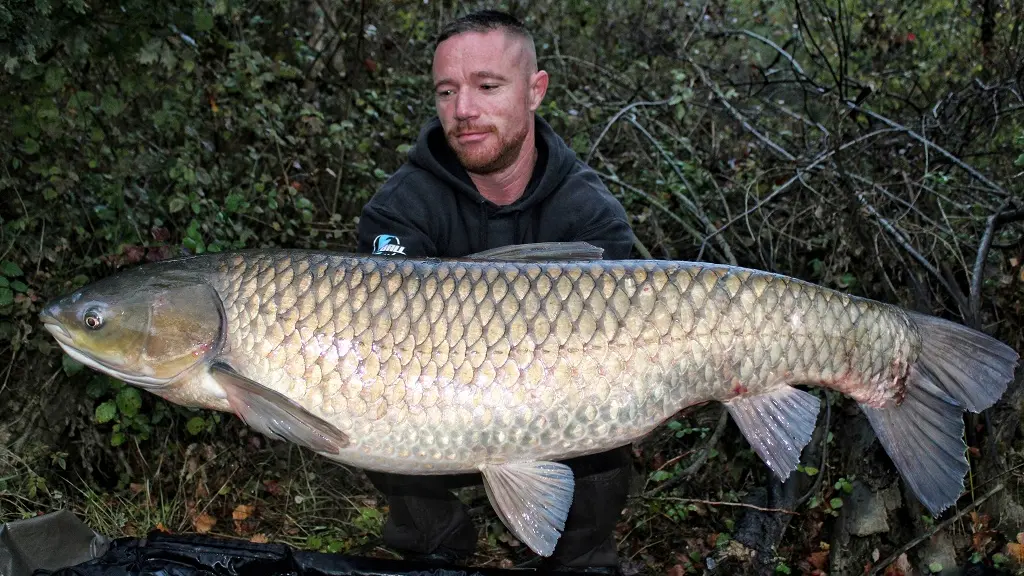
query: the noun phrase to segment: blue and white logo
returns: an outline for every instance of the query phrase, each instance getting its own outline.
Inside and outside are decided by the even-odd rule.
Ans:
[[[373,254],[385,255],[398,254],[405,255],[405,248],[401,244],[397,236],[386,234],[381,234],[374,239],[373,246],[374,249]]]

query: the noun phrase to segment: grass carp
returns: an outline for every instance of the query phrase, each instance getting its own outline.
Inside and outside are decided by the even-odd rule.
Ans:
[[[1013,377],[1019,353],[992,337],[950,321],[850,295],[777,274],[715,264],[653,260],[601,261],[601,250],[578,242],[507,247],[458,259],[382,257],[280,249],[264,249],[202,255],[146,264],[120,272],[46,304],[40,319],[66,353],[86,365],[181,405],[233,412],[260,433],[306,447],[326,457],[364,469],[409,474],[481,473],[489,500],[506,526],[538,555],[551,555],[573,500],[573,472],[558,461],[635,442],[688,406],[714,401],[723,403],[755,452],[780,479],[788,478],[810,438],[819,412],[820,398],[797,386],[828,387],[856,400],[899,472],[923,505],[936,515],[958,500],[966,471],[963,411],[982,411],[997,401]]]

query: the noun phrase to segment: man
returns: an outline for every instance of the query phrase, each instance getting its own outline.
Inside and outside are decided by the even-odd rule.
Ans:
[[[538,69],[532,37],[517,20],[501,12],[485,11],[468,15],[449,24],[439,35],[432,66],[437,116],[423,127],[407,161],[363,208],[358,231],[359,251],[402,257],[456,257],[507,245],[552,241],[585,241],[604,249],[604,259],[628,259],[634,239],[622,206],[536,112],[547,90],[548,74]],[[370,479],[386,496],[391,509],[384,531],[385,543],[410,557],[456,559],[473,554],[478,536],[463,506],[449,489],[481,481],[480,476],[401,476],[369,472]],[[566,461],[576,475],[574,501],[563,533],[547,567],[617,568],[614,530],[629,489],[630,455],[627,446],[613,451]]]

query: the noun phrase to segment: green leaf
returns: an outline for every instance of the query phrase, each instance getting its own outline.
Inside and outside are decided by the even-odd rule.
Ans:
[[[10,288],[4,287],[0,287],[0,306],[5,306],[9,305],[13,303],[13,293]]]
[[[95,420],[99,423],[105,423],[111,421],[116,416],[117,410],[117,404],[112,400],[108,400],[97,407],[95,411]]]
[[[813,467],[804,467],[803,471],[809,476],[815,476],[819,471],[817,468]]]
[[[937,573],[942,571],[943,570],[943,566],[941,563],[937,562],[933,562],[928,565],[929,570],[933,573]]]
[[[837,509],[842,507],[843,506],[843,502],[841,498],[832,498],[829,503],[831,508],[833,509]]]
[[[8,287],[10,286],[10,282],[6,277],[2,276],[0,276],[0,287]]]
[[[663,470],[656,470],[651,474],[650,479],[653,481],[658,482],[666,480],[674,476],[670,472]]]
[[[194,25],[197,31],[201,32],[211,30],[214,25],[214,18],[212,14],[205,10],[201,10],[194,13]]]
[[[137,414],[142,402],[141,395],[137,389],[129,386],[122,389],[117,396],[117,406],[124,415],[129,416],[133,416]]]
[[[28,291],[28,286],[24,283],[20,281],[16,280],[10,283],[10,287],[15,291],[24,293]]]
[[[125,103],[121,100],[113,95],[105,93],[101,100],[101,109],[110,116],[119,116],[125,107]]]
[[[91,379],[86,388],[86,394],[90,397],[96,399],[102,396],[108,391],[109,387],[106,381],[105,377],[96,377]]]
[[[40,148],[39,142],[32,138],[26,138],[22,146],[22,150],[27,154],[33,155],[39,152]]]
[[[197,435],[201,433],[206,427],[206,422],[204,418],[197,416],[190,419],[186,424],[186,429],[190,435]]]
[[[174,213],[181,211],[185,207],[186,201],[183,197],[175,197],[170,200],[169,205],[169,212]]]
[[[72,358],[72,357],[65,353],[62,358],[62,368],[66,375],[71,376],[81,371],[85,367],[82,363]]]
[[[0,265],[0,270],[5,276],[9,277],[15,277],[23,275],[23,272],[18,265],[10,261],[3,261]]]
[[[52,92],[63,86],[65,76],[65,72],[63,68],[59,66],[51,66],[46,69],[45,78],[46,89]]]
[[[116,447],[124,443],[127,438],[123,431],[117,431],[112,433],[111,440],[111,445]]]

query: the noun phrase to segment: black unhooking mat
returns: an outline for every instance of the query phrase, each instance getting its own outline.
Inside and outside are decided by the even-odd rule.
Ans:
[[[300,551],[281,544],[258,544],[245,541],[193,535],[171,535],[155,532],[144,538],[124,538],[112,540],[91,530],[70,513],[63,511],[0,525],[0,576],[123,576],[141,574],[160,576],[400,576],[504,576],[538,574],[535,570],[478,569],[417,563],[408,561],[378,559]]]

